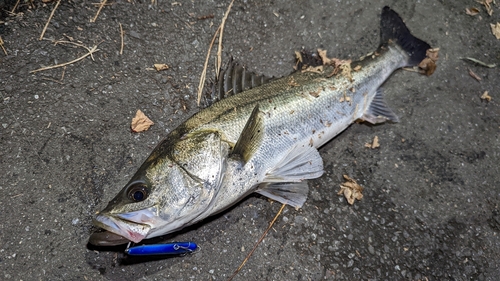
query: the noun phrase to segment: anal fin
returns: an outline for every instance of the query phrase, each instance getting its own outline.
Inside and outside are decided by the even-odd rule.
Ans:
[[[308,185],[306,180],[301,182],[296,182],[274,183],[265,183],[260,185],[256,192],[271,199],[290,206],[299,208],[303,205],[307,198],[308,192]]]
[[[399,122],[399,118],[388,106],[385,101],[383,97],[383,92],[381,88],[378,88],[374,98],[367,110],[364,114],[362,118],[365,121],[375,124],[386,122],[386,121]]]

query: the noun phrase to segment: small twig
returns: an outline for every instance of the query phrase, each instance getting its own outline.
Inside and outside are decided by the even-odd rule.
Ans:
[[[84,48],[88,50],[89,52],[90,50],[90,48],[82,44],[70,41],[59,40],[57,41],[52,40],[52,43],[53,41],[54,45],[61,44],[69,44]]]
[[[122,25],[123,24],[119,23],[120,30],[121,44],[120,50],[119,54],[121,55],[123,54],[124,44],[124,34],[123,30]]]
[[[103,0],[100,5],[98,10],[95,16],[91,21],[90,19],[90,22],[94,22],[96,21],[98,16],[100,12],[104,6],[106,4],[107,0]]]
[[[4,46],[4,42],[2,38],[1,37],[0,35],[0,46],[7,57],[7,55],[8,55],[6,50]]]
[[[406,71],[419,73],[422,74],[423,72],[417,67],[403,67],[402,69]]]
[[[15,5],[11,11],[11,12],[9,13],[14,14],[16,9],[17,8],[20,1],[21,0],[17,0],[17,1]]]
[[[198,106],[200,105],[202,94],[203,86],[205,82],[206,77],[206,73],[210,56],[210,52],[214,43],[214,42],[217,37],[220,26],[219,26],[214,35],[209,46],[203,70],[201,75],[199,84],[198,89],[198,98],[197,102]]]
[[[66,41],[61,40],[57,41],[53,41],[54,45],[61,44],[71,44],[80,47],[85,48],[89,53],[90,51],[92,53],[91,56],[92,60],[94,60],[93,53],[90,48],[82,44],[70,41]],[[98,46],[100,44],[99,42]]]
[[[61,85],[65,84],[64,83],[58,80],[52,78],[44,77],[41,79],[57,83]]]
[[[232,6],[235,0],[232,0],[228,7],[224,16],[220,24],[213,37],[208,49],[207,56],[205,62],[204,68],[201,75],[199,84],[198,89],[198,95],[197,104],[199,107],[201,100],[203,87],[205,82],[208,63],[212,47],[214,42],[219,34],[219,40],[217,60],[216,59],[217,64],[216,69],[216,76],[217,78],[220,70],[221,61],[222,45],[222,36],[225,23]]]
[[[216,77],[218,77],[222,61],[222,42],[225,23],[227,19],[229,13],[231,9],[234,2],[234,0],[232,0],[228,7],[224,16],[221,23],[220,27],[220,34],[218,42],[217,64],[216,69]]]
[[[76,59],[69,62],[64,63],[51,66],[45,67],[31,71],[29,72],[31,73],[35,73],[41,71],[52,69],[56,68],[61,67],[72,64],[81,60],[87,57],[88,56],[92,56],[93,53],[98,51],[100,50],[96,48],[98,47],[97,45],[92,48],[91,48],[89,52],[82,56]]]
[[[66,66],[64,66],[63,69],[63,71],[61,75],[60,81],[62,82],[64,78],[65,74]]]
[[[271,222],[268,227],[262,235],[258,241],[254,246],[254,247],[249,253],[238,268],[239,269],[235,270],[228,280],[229,281],[231,281],[239,272],[251,256],[258,246],[263,240],[267,234],[270,229],[271,229],[275,222],[282,212],[283,210],[286,205],[284,204],[283,203],[280,209]]]
[[[476,74],[469,68],[468,67],[469,74],[470,76],[478,81],[481,81],[482,80],[481,77],[480,77]]]
[[[46,31],[47,28],[55,12],[61,1],[62,0],[58,0],[58,1],[52,11],[44,27],[40,36],[39,40],[42,40]]]
[[[466,57],[462,57],[458,59],[464,60],[468,60],[485,67],[492,68],[496,67],[496,64],[488,64],[479,60],[475,59],[476,58]]]

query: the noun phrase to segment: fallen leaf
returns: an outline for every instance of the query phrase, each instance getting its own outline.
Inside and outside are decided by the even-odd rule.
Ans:
[[[349,63],[341,64],[339,67],[341,71],[341,75],[347,78],[352,82],[353,80],[351,72],[352,72],[350,61]]]
[[[339,190],[337,194],[340,195],[344,195],[347,201],[350,205],[353,205],[356,199],[360,201],[363,197],[363,187],[362,187],[354,180],[348,176],[347,175],[343,175],[343,177],[347,181],[341,184],[340,185],[341,189]]]
[[[490,100],[491,102],[492,97],[490,96],[489,95],[488,91],[486,91],[482,94],[481,99],[486,100],[489,102]]]
[[[373,143],[367,143],[366,142],[365,147],[373,149],[380,147],[378,136],[375,136],[372,142]]]
[[[439,48],[435,48],[433,49],[428,49],[426,52],[426,58],[419,63],[418,67],[423,70],[423,73],[428,76],[432,75],[437,67],[435,63],[438,59],[438,56]]]
[[[500,22],[497,22],[495,26],[495,24],[490,24],[493,35],[497,38],[496,39],[500,40]]]
[[[438,59],[439,52],[439,48],[434,48],[426,50],[426,56],[433,60],[433,61],[437,61]]]
[[[169,66],[166,64],[154,64],[154,66],[157,71],[161,71],[169,69]]]
[[[295,51],[296,61],[297,59],[297,61],[302,63],[303,61],[302,55],[299,51]]]
[[[148,130],[150,126],[154,125],[154,124],[141,110],[137,110],[135,117],[132,119],[131,126],[131,130],[136,133]]]
[[[303,72],[310,72],[319,74],[323,73],[323,66],[321,65],[316,67],[310,66],[309,66],[305,69],[301,71]]]
[[[474,16],[478,14],[479,13],[479,9],[475,8],[476,7],[472,7],[470,8],[466,8],[466,14],[469,15]]]
[[[484,0],[480,1],[475,1],[478,3],[484,6],[489,16],[492,16],[493,10],[491,6],[491,4],[493,0]]]
[[[323,62],[324,65],[327,65],[331,63],[331,61],[327,56],[327,51],[322,49],[319,49],[317,50],[318,54]]]
[[[292,76],[288,82],[288,85],[292,87],[295,87],[300,86],[297,82],[296,83],[294,79]]]

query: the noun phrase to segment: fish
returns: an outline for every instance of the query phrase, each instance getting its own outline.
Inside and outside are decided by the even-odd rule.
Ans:
[[[262,80],[257,83],[248,83],[249,87],[242,88],[242,83],[232,83],[238,80],[251,80],[249,76],[236,74],[237,78],[229,77],[221,91],[234,90],[238,88],[240,92],[219,100],[195,114],[168,134],[157,146],[126,185],[93,220],[93,224],[104,231],[90,235],[89,243],[98,246],[116,245],[131,242],[137,243],[143,240],[172,233],[225,210],[251,193],[256,193],[290,206],[301,207],[307,199],[308,191],[307,180],[318,178],[324,173],[323,162],[318,149],[356,121],[364,121],[374,124],[399,121],[398,117],[385,101],[381,87],[394,71],[403,67],[416,66],[426,58],[426,52],[431,48],[428,43],[412,35],[399,15],[387,6],[382,9],[380,24],[380,44],[376,51],[359,61],[351,62],[354,70],[346,74],[336,74],[326,67],[323,72],[298,71],[281,78]]]

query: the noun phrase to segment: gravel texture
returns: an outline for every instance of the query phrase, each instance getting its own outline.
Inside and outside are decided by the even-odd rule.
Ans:
[[[485,68],[458,58],[471,57],[490,63],[500,64],[499,41],[492,35],[489,24],[500,21],[500,4],[494,5],[491,18],[476,1],[236,1],[227,21],[224,36],[224,54],[233,56],[253,70],[271,76],[281,76],[292,72],[294,50],[325,48],[330,56],[354,59],[374,50],[379,44],[379,17],[382,6],[389,5],[400,14],[414,34],[441,49],[437,72],[430,78],[406,71],[397,71],[384,86],[386,99],[401,119],[401,123],[372,126],[356,123],[321,149],[326,172],[321,178],[311,181],[309,199],[300,211],[287,207],[235,280],[497,280],[500,275],[500,149],[499,68]],[[197,111],[196,90],[208,45],[225,12],[228,1],[115,1],[104,7],[95,23],[90,22],[98,8],[89,1],[62,1],[47,29],[44,40],[37,40],[55,4],[22,0],[16,15],[8,14],[16,1],[2,0],[0,30],[7,56],[0,49],[0,211],[3,218],[0,224],[0,280],[227,280],[252,248],[281,206],[258,196],[251,196],[225,212],[163,241],[196,241],[202,249],[193,255],[167,258],[131,258],[124,255],[122,246],[99,252],[87,245],[87,238],[95,230],[90,220],[124,185],[157,143],[170,131]],[[364,186],[364,198],[351,206],[337,194],[345,173]],[[66,44],[53,44],[54,40],[74,41],[89,47],[99,45],[97,53],[69,66],[31,74],[37,68],[73,60],[88,52],[83,48]],[[146,133],[130,134],[129,124],[137,108],[143,110],[156,124]],[[364,148],[376,135],[380,138],[380,149]],[[160,73],[152,69],[154,63],[167,63],[171,68]],[[481,13],[473,17],[465,14],[465,7],[480,7]],[[124,50],[120,56],[120,22],[126,34]],[[479,98],[486,90],[493,99],[489,103]],[[477,82],[468,72],[475,72],[482,80]],[[214,77],[211,67],[207,77]]]

